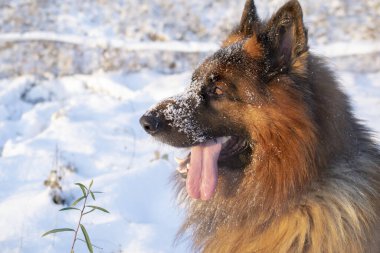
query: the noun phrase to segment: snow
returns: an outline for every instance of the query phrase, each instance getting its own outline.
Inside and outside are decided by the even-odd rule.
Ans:
[[[21,33],[8,33],[0,34],[0,42],[26,42],[33,41],[66,43],[68,44],[85,46],[91,48],[109,48],[109,47],[118,49],[120,48],[132,51],[148,51],[152,50],[176,52],[194,53],[203,52],[210,52],[215,50],[219,47],[217,43],[212,43],[193,41],[182,42],[180,41],[171,41],[139,42],[122,39],[103,37],[91,37],[66,34],[59,34],[50,32],[36,31],[31,32]]]
[[[178,132],[183,133],[193,142],[200,142],[200,143],[205,141],[205,137],[198,123],[193,116],[193,112],[197,110],[200,105],[202,101],[202,97],[199,95],[200,93],[201,86],[199,82],[193,79],[192,82],[186,90],[179,95],[173,96],[166,100],[159,103],[166,103],[164,108],[161,112],[166,120],[172,122],[168,124],[174,128],[178,129]],[[147,111],[146,115],[157,113],[156,117],[160,117],[157,112],[152,112],[151,109]]]
[[[4,80],[0,99],[4,113],[0,126],[2,151],[0,161],[0,218],[0,242],[3,252],[37,252],[37,249],[46,249],[38,252],[65,252],[72,237],[63,234],[41,238],[43,232],[56,227],[73,227],[78,217],[73,213],[59,213],[60,205],[54,205],[49,196],[49,189],[42,184],[52,169],[57,169],[54,162],[57,158],[63,178],[62,182],[63,194],[69,201],[80,196],[80,192],[72,182],[88,183],[93,177],[95,189],[105,192],[98,197],[97,204],[108,209],[112,214],[92,214],[84,219],[94,244],[101,245],[105,252],[111,252],[120,249],[133,252],[173,252],[172,244],[180,219],[180,213],[174,208],[173,193],[168,183],[169,176],[174,170],[173,151],[148,138],[138,124],[138,119],[149,105],[167,94],[161,92],[161,97],[156,97],[162,88],[156,84],[166,84],[167,91],[177,92],[179,84],[186,84],[185,74],[166,76],[151,72],[144,72],[139,74],[126,75],[114,73],[99,74],[88,76],[80,75],[50,80],[40,80],[30,77],[24,77],[13,80]],[[170,162],[162,159],[152,161],[156,150],[170,155]],[[59,151],[58,159],[55,155],[56,147]],[[15,111],[19,112],[17,117],[12,116]],[[141,90],[151,90],[147,94]],[[135,88],[136,83],[141,89]]]
[[[209,53],[215,51],[220,48],[220,43],[192,41],[143,41],[133,41],[125,39],[112,38],[108,37],[95,37],[81,36],[69,34],[60,34],[52,32],[36,31],[31,32],[19,33],[6,33],[0,34],[0,42],[28,42],[32,41],[47,42],[56,42],[84,46],[90,48],[100,48],[104,49],[108,48],[121,49],[132,51],[163,51],[189,53],[197,53],[204,52]],[[380,53],[380,46],[378,42],[367,40],[358,40],[360,41],[342,42],[333,42],[326,45],[316,44],[313,45],[313,50],[319,54],[324,55],[329,55],[329,57],[337,57],[355,55],[362,55],[374,53]]]
[[[176,167],[174,159],[179,151],[157,142],[147,135],[139,125],[138,119],[150,107],[165,98],[179,94],[191,83],[191,70],[203,57],[216,49],[225,35],[238,20],[244,1],[189,1],[177,0],[170,4],[165,0],[156,0],[144,5],[139,0],[117,1],[43,1],[15,0],[0,6],[0,226],[0,248],[4,253],[68,252],[71,245],[72,233],[62,233],[41,238],[42,233],[54,228],[75,226],[79,216],[74,212],[58,212],[63,205],[53,204],[52,197],[55,193],[69,203],[80,196],[81,192],[74,182],[87,184],[94,178],[94,189],[102,192],[93,203],[109,210],[110,214],[94,212],[85,217],[83,222],[88,231],[97,252],[189,252],[188,243],[172,244],[183,217],[182,209],[175,204],[176,197],[169,180]],[[351,98],[355,114],[374,131],[374,138],[380,143],[380,37],[378,17],[380,6],[376,0],[366,2],[333,0],[329,2],[302,1],[311,40],[311,50],[331,58],[333,68],[337,71],[342,87]],[[266,17],[278,7],[282,0],[256,1],[261,16]],[[52,190],[43,183],[57,178],[57,174],[63,178],[59,182],[62,192],[57,189]],[[78,241],[76,252],[86,252],[86,245]],[[173,62],[178,65],[168,68]]]

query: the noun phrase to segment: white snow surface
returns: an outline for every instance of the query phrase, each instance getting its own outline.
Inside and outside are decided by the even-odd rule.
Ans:
[[[41,239],[41,234],[53,228],[74,227],[79,215],[74,211],[68,212],[57,212],[63,206],[54,204],[49,195],[49,190],[43,183],[56,166],[62,167],[63,178],[62,182],[63,194],[70,201],[81,196],[81,191],[73,182],[82,182],[87,184],[94,178],[94,189],[103,192],[93,204],[102,206],[109,210],[110,214],[94,212],[85,217],[84,221],[93,243],[103,249],[95,252],[167,252],[179,252],[181,248],[174,248],[172,244],[181,218],[179,211],[175,208],[172,189],[168,182],[169,178],[175,167],[172,151],[151,139],[143,132],[138,123],[138,119],[149,106],[170,93],[177,93],[188,78],[189,73],[170,76],[164,76],[150,71],[136,74],[99,73],[89,76],[80,75],[44,81],[25,76],[12,80],[1,80],[0,85],[0,146],[2,150],[0,160],[0,238],[1,252],[68,252],[73,233],[63,233]],[[171,159],[154,159],[157,149],[162,155],[169,154]],[[77,252],[85,252],[85,244],[78,242]],[[75,172],[69,171],[67,167],[75,168]]]
[[[181,209],[175,205],[174,192],[168,182],[170,175],[175,169],[173,149],[158,143],[144,133],[138,123],[139,117],[153,104],[166,97],[177,94],[190,82],[191,72],[173,75],[165,75],[150,71],[132,74],[114,73],[98,73],[91,75],[77,75],[48,80],[39,80],[31,76],[24,76],[10,80],[6,79],[0,81],[0,145],[2,151],[0,159],[0,245],[3,252],[68,252],[72,238],[72,233],[62,233],[41,238],[42,233],[54,228],[74,226],[78,219],[76,211],[58,212],[63,206],[54,204],[49,194],[50,190],[43,183],[48,177],[52,168],[61,167],[62,179],[62,195],[70,201],[80,196],[80,191],[73,182],[82,182],[87,184],[94,178],[94,189],[102,192],[94,203],[109,209],[110,214],[94,212],[85,217],[83,223],[87,228],[94,245],[99,246],[102,250],[95,248],[95,252],[189,252],[186,241],[175,248],[173,241],[182,219]],[[374,135],[379,141],[380,123],[380,73],[356,73],[338,72],[343,88],[351,96],[356,115],[365,121],[367,125],[378,133]],[[85,243],[77,242],[77,252],[86,252]],[[154,159],[168,153],[169,159]]]

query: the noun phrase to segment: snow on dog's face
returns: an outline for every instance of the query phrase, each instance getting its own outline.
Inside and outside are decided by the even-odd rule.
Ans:
[[[191,146],[197,143],[203,143],[206,139],[206,134],[197,118],[199,115],[199,110],[202,106],[201,85],[193,81],[189,88],[181,94],[164,100],[145,114],[146,116],[150,115],[157,118],[159,122],[159,132],[152,134],[163,142],[179,147],[184,147]]]

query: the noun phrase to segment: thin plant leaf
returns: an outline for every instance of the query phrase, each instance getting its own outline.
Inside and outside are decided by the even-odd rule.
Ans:
[[[81,223],[80,226],[83,234],[85,238],[86,243],[89,251],[91,252],[89,253],[93,253],[93,248],[88,234],[85,228]]]
[[[79,183],[75,183],[75,185],[79,186],[81,189],[84,197],[85,196],[87,195],[87,186],[86,188],[83,184]]]
[[[68,231],[73,232],[75,232],[75,230],[70,228],[62,228],[58,229],[54,229],[47,232],[42,235],[42,237],[43,237],[49,234],[63,232],[70,232]]]
[[[99,250],[103,250],[104,249],[96,245],[92,244],[93,247],[99,249]],[[86,241],[80,238],[77,238],[77,240],[81,241],[86,243]]]
[[[103,193],[105,192],[97,191],[92,191],[92,193],[96,194]]]
[[[90,190],[90,194],[93,200],[96,200],[95,197],[94,193],[91,191]]]
[[[71,207],[65,207],[67,208],[63,208],[58,211],[62,211],[71,210],[76,210],[80,211],[80,209],[79,208]]]
[[[86,205],[86,207],[88,207],[96,209],[104,212],[109,213],[109,211],[101,207],[90,205]]]
[[[84,215],[88,214],[96,210],[97,209],[92,208],[94,209],[91,209],[91,210],[84,213],[82,214]]]
[[[93,184],[93,180],[92,179],[89,186],[89,190],[91,188]]]
[[[79,202],[85,198],[85,196],[81,196],[81,197],[74,201],[71,206],[74,206],[79,203]]]
[[[84,184],[80,183],[75,183],[75,185],[81,186],[85,188],[87,191],[87,188]]]

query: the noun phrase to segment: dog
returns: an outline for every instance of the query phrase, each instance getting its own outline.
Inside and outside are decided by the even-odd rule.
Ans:
[[[380,253],[380,152],[369,131],[354,117],[347,97],[340,89],[334,75],[323,60],[309,51],[307,30],[304,25],[302,9],[298,1],[293,0],[286,3],[267,21],[260,20],[253,0],[247,0],[239,24],[222,44],[220,49],[206,59],[194,72],[189,86],[184,93],[164,100],[145,113],[139,120],[144,130],[156,139],[172,146],[190,148],[190,154],[179,162],[179,169],[174,178],[175,186],[187,212],[187,216],[179,232],[179,236],[190,235],[194,251],[209,252],[287,252]]]

